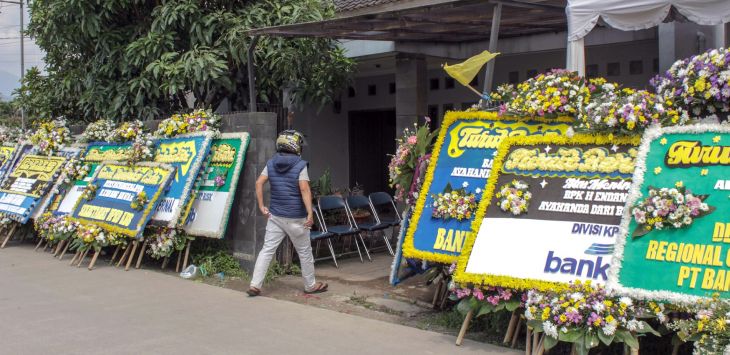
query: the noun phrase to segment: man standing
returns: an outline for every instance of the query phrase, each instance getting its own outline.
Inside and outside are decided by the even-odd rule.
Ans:
[[[270,159],[256,182],[256,193],[258,205],[261,212],[268,217],[264,243],[256,262],[253,275],[248,293],[251,297],[260,295],[263,282],[271,261],[278,247],[286,235],[289,237],[297,252],[299,257],[304,284],[304,293],[318,293],[327,291],[328,284],[315,281],[314,262],[309,234],[313,223],[312,198],[307,167],[308,163],[300,158],[303,140],[303,136],[299,132],[292,130],[286,130],[279,134],[276,143],[277,153]],[[268,181],[270,182],[271,200],[268,208],[264,205],[263,196],[263,186]]]

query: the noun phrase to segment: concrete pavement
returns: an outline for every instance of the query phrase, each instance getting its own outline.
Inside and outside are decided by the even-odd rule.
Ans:
[[[0,251],[0,354],[319,354],[516,354],[516,351],[466,340],[461,347],[454,346],[454,337],[403,326],[263,297],[249,298],[239,292],[181,279],[153,271],[116,269],[102,262],[94,272],[69,266],[46,253],[34,252],[31,245],[16,245]]]

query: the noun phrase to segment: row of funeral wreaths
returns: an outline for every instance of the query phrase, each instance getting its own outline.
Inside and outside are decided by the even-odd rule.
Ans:
[[[221,118],[209,110],[196,110],[189,113],[177,114],[161,121],[156,131],[151,134],[140,120],[117,124],[110,120],[102,119],[89,124],[75,142],[64,118],[38,122],[35,131],[24,132],[16,128],[0,127],[0,139],[5,147],[11,147],[18,143],[31,142],[37,154],[49,156],[57,155],[61,150],[76,143],[92,143],[129,144],[129,148],[122,152],[114,151],[117,157],[112,157],[107,151],[106,160],[123,161],[131,165],[141,162],[153,160],[155,152],[155,140],[199,132],[211,132],[215,135],[219,134]],[[72,219],[68,214],[59,215],[49,212],[44,212],[32,222],[38,236],[47,248],[64,247],[70,251],[83,252],[90,250],[98,251],[107,246],[126,246],[132,240],[123,234],[108,230],[92,223],[82,223]],[[146,228],[143,237],[149,246],[147,253],[155,259],[169,257],[174,251],[181,251],[192,237],[183,231],[179,220],[176,227],[164,226]],[[54,188],[58,194],[59,186],[69,187],[76,181],[84,180],[90,173],[90,162],[86,162],[83,156],[68,159],[60,172],[58,184]],[[131,202],[130,207],[135,210],[142,210],[150,200],[142,191]],[[87,199],[91,199],[99,186],[89,185],[81,197]],[[0,164],[9,161],[13,153],[9,148],[6,153],[0,150]],[[7,227],[14,223],[12,219],[0,213],[0,225]],[[217,186],[225,185],[225,176],[221,177],[216,176],[215,182]],[[220,162],[210,161],[212,165]]]
[[[640,336],[649,333],[659,336],[673,335],[676,344],[693,340],[696,353],[719,354],[730,352],[730,304],[716,296],[690,305],[643,301],[609,292],[601,286],[576,282],[561,288],[545,291],[487,286],[473,283],[457,285],[450,278],[456,266],[443,265],[441,275],[446,274],[450,292],[449,299],[455,301],[456,309],[463,314],[471,313],[480,316],[503,310],[515,312],[525,319],[532,330],[543,334],[539,352],[555,346],[559,341],[573,343],[577,353],[582,354],[602,344],[606,346],[619,342],[638,349]],[[726,49],[713,49],[702,54],[678,61],[665,73],[652,79],[653,92],[625,88],[601,78],[587,80],[571,72],[558,70],[539,75],[515,86],[505,84],[492,94],[492,100],[505,102],[500,108],[500,114],[548,119],[562,114],[579,118],[567,134],[572,137],[574,132],[615,136],[637,136],[651,126],[691,125],[690,117],[725,116],[730,110],[730,51]],[[426,169],[436,134],[430,133],[428,117],[425,124],[405,131],[389,166],[391,186],[396,189],[396,198],[404,201],[408,209],[413,209],[426,176]],[[511,186],[503,186],[496,192],[503,194],[501,210],[517,215],[523,212],[531,197],[520,181],[513,181]],[[464,196],[461,200],[470,201],[465,208],[441,208],[451,217],[469,219],[476,211],[472,196]],[[688,203],[683,185],[657,191],[653,194],[676,200],[672,194],[682,194],[682,200]],[[633,215],[639,225],[650,225],[641,218],[651,200],[647,199],[635,207]],[[690,196],[698,209],[695,219],[707,213],[710,207],[703,209],[702,196]],[[662,222],[669,228],[681,228],[691,223],[690,218]]]

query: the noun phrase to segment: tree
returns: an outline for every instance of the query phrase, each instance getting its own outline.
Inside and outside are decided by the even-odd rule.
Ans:
[[[119,120],[158,118],[186,107],[186,95],[193,95],[198,107],[215,108],[227,98],[233,109],[244,109],[248,103],[247,50],[252,39],[246,33],[249,29],[275,25],[322,20],[335,14],[332,5],[316,0],[208,0],[93,0],[36,0],[30,4],[31,20],[27,31],[46,53],[47,76],[28,77],[21,91],[23,105],[39,105],[44,107],[32,109],[38,114],[56,116],[63,115],[70,119],[92,120],[102,117]],[[291,86],[298,103],[325,103],[346,84],[354,64],[333,41],[324,39],[290,39],[262,37],[255,51],[257,95],[260,102],[280,102],[282,86]]]
[[[4,126],[7,127],[16,125],[16,121],[18,121],[18,115],[15,101],[5,101],[6,98],[0,95],[0,126]]]

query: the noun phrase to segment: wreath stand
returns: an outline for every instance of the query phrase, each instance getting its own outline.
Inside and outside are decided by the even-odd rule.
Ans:
[[[517,310],[513,310],[503,341],[504,344],[510,344],[512,348],[515,348],[520,331],[523,321],[517,312]],[[474,310],[470,310],[467,314],[463,322],[459,332],[455,343],[457,346],[461,346],[463,342],[466,332],[471,322],[474,317]]]
[[[177,252],[177,259],[176,263],[175,272],[178,273],[185,269],[188,266],[191,245],[192,241],[188,241],[184,249]],[[162,270],[166,269],[168,265],[170,260],[170,256],[166,256],[163,260],[161,267]],[[140,268],[142,256],[140,257],[137,264],[137,268]],[[181,261],[182,263],[182,270],[181,267]]]
[[[187,268],[190,250],[191,241],[188,241],[184,250],[178,251],[177,259],[176,263],[175,272],[177,273],[181,272],[181,261],[183,264],[182,269]],[[166,269],[169,263],[170,256],[166,256],[163,260],[161,267],[162,270]],[[184,254],[184,260],[182,259]]]
[[[0,249],[4,249],[7,243],[13,236],[19,224],[17,223],[13,223],[13,225],[10,229],[4,240],[0,246]],[[8,227],[4,227],[3,230],[6,228]]]

